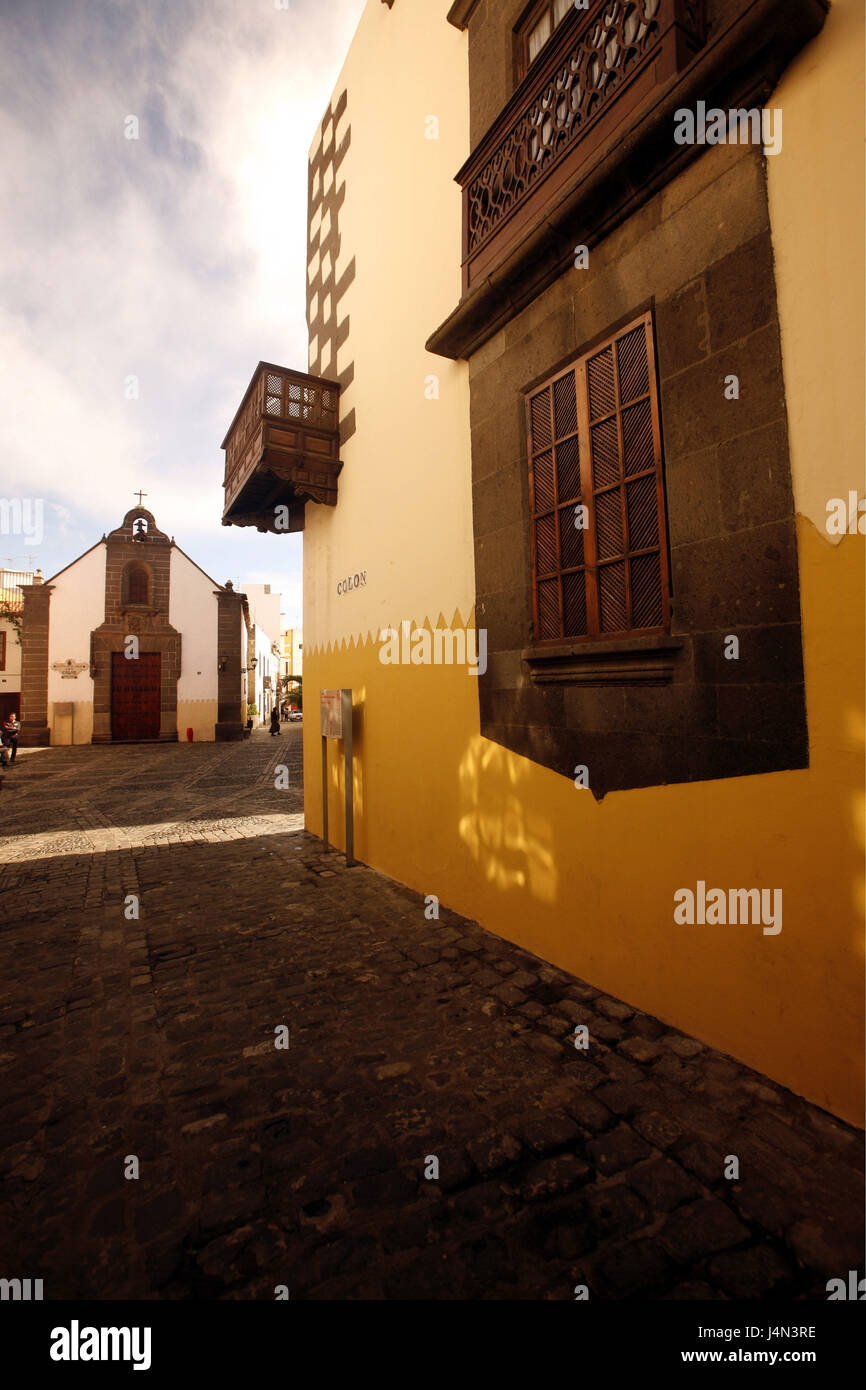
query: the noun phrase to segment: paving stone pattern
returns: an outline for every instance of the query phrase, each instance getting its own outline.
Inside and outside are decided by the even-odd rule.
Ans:
[[[423,897],[364,867],[351,868],[302,829],[300,729],[284,729],[279,742],[260,731],[244,743],[23,750],[0,788],[0,1134],[0,1277],[43,1277],[45,1298],[272,1298],[279,1284],[295,1299],[572,1299],[578,1283],[599,1299],[826,1299],[826,1280],[862,1266],[862,1136],[774,1083],[448,911],[426,921]],[[290,767],[289,790],[273,786],[278,762]],[[723,1176],[730,1153],[740,1158],[740,1181]],[[140,897],[140,919],[124,916],[129,894]],[[589,1050],[573,1046],[579,1024],[589,1028]],[[140,1161],[138,1180],[123,1177],[129,1154]],[[289,1027],[289,1049],[274,1047],[277,1026]]]

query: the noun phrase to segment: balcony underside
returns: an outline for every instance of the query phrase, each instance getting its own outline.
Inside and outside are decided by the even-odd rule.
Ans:
[[[339,458],[339,384],[262,362],[255,372],[222,446],[226,450],[223,525],[254,526],[259,530],[279,533],[304,530],[305,503],[310,501],[328,506],[336,506],[342,462]]]
[[[255,526],[258,530],[280,533],[304,530],[305,502],[312,501],[331,506],[337,505],[337,477],[342,467],[341,462],[290,454],[272,447],[265,449],[223,514],[222,525]]]

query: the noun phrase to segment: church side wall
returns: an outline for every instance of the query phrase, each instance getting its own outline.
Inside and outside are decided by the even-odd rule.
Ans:
[[[217,665],[217,602],[214,583],[175,548],[171,557],[169,622],[182,634],[181,667],[177,690],[177,727],[179,741],[185,741],[189,727],[196,742],[214,740],[214,726],[218,716],[217,697],[218,676]]]
[[[93,681],[90,675],[90,634],[103,621],[105,613],[106,548],[101,545],[82,556],[54,580],[49,609],[48,716],[52,746],[90,743],[93,730]],[[66,678],[52,668],[54,663],[69,660],[85,666],[75,678]]]

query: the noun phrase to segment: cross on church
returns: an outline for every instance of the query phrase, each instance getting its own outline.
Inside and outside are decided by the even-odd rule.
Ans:
[[[141,507],[143,496],[149,495],[140,490],[136,493],[133,494],[138,496],[139,501],[139,505]]]

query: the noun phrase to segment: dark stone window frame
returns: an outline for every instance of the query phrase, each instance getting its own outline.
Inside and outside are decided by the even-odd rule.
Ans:
[[[787,65],[822,28],[828,0],[708,0],[709,43],[657,87],[652,100],[596,148],[494,267],[488,266],[428,342],[429,351],[470,362],[476,608],[488,630],[489,669],[479,680],[480,729],[483,737],[564,777],[586,763],[594,797],[633,788],[726,779],[810,766],[803,669],[798,560],[769,218],[763,178],[746,178],[746,161],[758,165],[761,154],[741,152],[723,185],[690,171],[712,153],[669,141],[676,110],[709,98],[722,109],[767,103]],[[671,637],[642,639],[645,651],[656,645],[660,671],[616,642],[591,655],[590,644],[563,643],[533,667],[524,392],[566,364],[581,345],[638,304],[652,304],[656,321],[674,603]],[[491,5],[455,0],[448,19],[469,30],[473,148],[479,151],[509,96],[511,39],[522,0],[497,11],[504,42],[491,34]],[[628,296],[604,247],[639,247],[667,220],[673,235],[683,237],[684,270],[659,277],[649,258],[635,255]],[[731,359],[762,388],[744,396],[736,431],[721,386]],[[690,228],[732,219],[747,231],[694,255]],[[553,65],[568,29],[561,28],[521,89]],[[659,201],[664,188],[685,175],[694,186],[694,197]],[[593,264],[575,280],[572,271],[575,245],[590,246]],[[739,662],[727,661],[724,646],[728,632],[745,637]],[[720,511],[722,478],[734,502],[731,514]],[[640,667],[635,685],[621,680],[626,667]]]
[[[124,567],[122,578],[122,609],[153,610],[153,573],[151,567],[145,562],[137,559],[128,562]],[[144,592],[142,597],[141,588],[143,580]]]
[[[512,210],[485,249],[490,253],[470,264],[465,207],[462,249],[463,289],[459,303],[427,339],[427,350],[455,360],[468,359],[569,269],[575,244],[597,245],[705,151],[701,145],[674,146],[670,134],[677,111],[704,99],[725,110],[767,104],[787,65],[823,27],[830,0],[706,0],[706,21],[688,0],[681,1],[700,20],[689,44],[676,46],[650,95],[591,144],[582,139],[573,146],[579,156],[563,171],[551,198],[540,194],[550,180],[537,180],[536,193],[522,199],[520,220]],[[521,108],[525,83],[508,96],[507,57],[503,60],[499,45],[490,43],[491,16],[478,0],[454,0],[447,19],[459,29],[469,29],[470,107],[484,113],[473,125],[473,151],[456,176],[468,199],[470,185]],[[530,86],[554,73],[560,48],[568,48],[573,25],[563,20],[527,75]]]
[[[676,657],[684,642],[671,635],[672,590],[656,333],[652,307],[646,305],[583,346],[569,361],[524,391],[528,475],[533,639],[521,654],[535,683],[666,683],[672,679]],[[633,564],[658,555],[658,584],[651,587],[660,621],[634,626]],[[625,625],[605,631],[600,573],[613,570],[613,563],[623,566]],[[621,544],[620,558],[598,554],[599,498],[618,495]],[[643,545],[632,545],[630,499],[638,485],[655,500],[655,542]],[[611,423],[615,427],[618,470],[599,485],[595,453],[595,433]],[[591,366],[610,354],[612,396],[610,410],[594,409]],[[641,389],[623,389],[620,378],[625,343],[628,339],[641,356]],[[546,624],[540,617],[540,589],[547,591],[556,583],[559,633],[542,635]],[[626,440],[624,418],[636,419],[643,405],[648,407],[649,438]],[[586,506],[588,523],[579,546],[564,529],[578,505]],[[579,469],[578,482],[562,489],[564,472],[559,451],[563,444],[576,446],[577,457],[571,459],[571,471]],[[539,461],[550,458],[543,502],[538,507]],[[540,558],[538,537],[541,525],[552,520],[552,531],[546,540],[547,560]],[[642,467],[629,471],[628,454],[635,458],[638,445],[650,452]],[[568,588],[584,598],[570,609],[579,616],[576,625],[569,619],[567,595]],[[572,379],[575,387],[557,390]],[[541,438],[532,432],[541,423]],[[556,554],[551,568],[551,542]],[[560,429],[560,401],[564,426]]]

